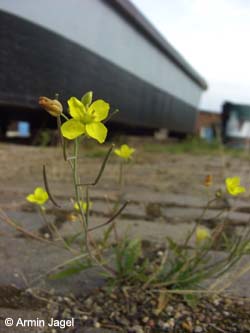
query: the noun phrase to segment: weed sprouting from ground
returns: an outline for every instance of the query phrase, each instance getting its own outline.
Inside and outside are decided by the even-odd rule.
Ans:
[[[68,199],[74,211],[71,222],[78,223],[82,230],[70,237],[63,237],[55,224],[48,221],[46,215],[46,203],[49,199],[58,211],[62,208],[59,204],[49,181],[49,172],[44,161],[43,168],[44,187],[39,187],[27,196],[27,200],[38,207],[38,211],[51,234],[55,235],[54,239],[47,239],[43,241],[61,246],[72,254],[72,258],[66,262],[60,263],[48,273],[49,277],[55,279],[67,277],[97,265],[106,277],[109,285],[113,287],[128,285],[138,285],[142,290],[151,289],[178,291],[182,290],[188,302],[192,303],[200,293],[215,291],[218,284],[214,283],[211,287],[204,287],[204,282],[210,279],[220,279],[228,273],[239,261],[244,255],[249,253],[250,235],[249,231],[235,238],[232,244],[225,233],[231,208],[228,204],[228,197],[235,197],[243,194],[247,190],[240,183],[240,177],[229,177],[225,179],[224,187],[212,193],[200,217],[197,217],[195,226],[185,235],[182,243],[178,243],[166,234],[166,245],[158,259],[148,257],[143,254],[142,240],[119,235],[116,224],[116,219],[127,206],[125,187],[127,166],[132,161],[135,149],[125,144],[115,149],[113,144],[106,152],[102,145],[106,139],[108,130],[105,123],[113,114],[109,115],[110,105],[101,99],[92,102],[93,96],[92,92],[87,92],[80,100],[72,96],[68,101],[69,112],[65,112],[60,102],[56,99],[52,100],[42,96],[39,101],[40,105],[55,118],[57,122],[62,151],[62,163],[67,163],[71,172],[74,197]],[[107,220],[97,226],[93,226],[90,211],[95,203],[91,197],[91,189],[98,184],[108,164],[108,160],[113,152],[119,160],[118,194]],[[191,139],[176,145],[144,145],[144,150],[148,152],[189,153],[199,154],[221,152],[221,144],[216,141],[209,143],[195,139]],[[95,178],[90,182],[82,181],[83,175],[88,174],[88,170],[79,170],[79,161],[86,145],[85,156],[103,157],[99,170]],[[209,208],[218,203],[224,203],[219,214],[223,219],[211,230],[202,225],[204,216]],[[21,232],[40,241],[38,237],[20,226],[1,213],[1,219]],[[222,244],[227,253],[215,261],[212,251]],[[208,175],[203,183],[209,189],[213,181],[212,176]],[[96,241],[94,233],[98,229],[103,230],[101,238]],[[88,146],[92,146],[91,140],[97,141],[100,146],[89,151]],[[245,267],[241,272],[245,271],[249,268]]]

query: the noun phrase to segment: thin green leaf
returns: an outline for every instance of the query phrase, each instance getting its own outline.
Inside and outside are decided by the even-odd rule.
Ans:
[[[77,274],[86,269],[90,267],[90,264],[88,263],[84,264],[81,264],[73,265],[57,273],[53,274],[49,276],[49,279],[54,280],[61,279],[72,276],[73,275]]]
[[[125,272],[129,272],[133,270],[136,263],[141,255],[141,241],[137,239],[135,239],[130,241],[126,247],[124,252],[123,263],[123,268]]]

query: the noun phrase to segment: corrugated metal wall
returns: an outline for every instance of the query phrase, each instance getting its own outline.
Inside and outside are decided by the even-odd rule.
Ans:
[[[1,0],[0,4],[0,8],[13,13],[60,34],[124,69],[137,76],[150,84],[179,98],[192,106],[197,107],[202,93],[202,89],[164,54],[131,24],[104,1],[100,0],[56,0],[27,0],[23,1],[17,0]]]
[[[156,73],[156,77],[166,80],[169,85],[170,89],[154,82],[150,82],[132,71],[126,69],[96,52],[92,52],[88,47],[84,47],[56,33],[0,10],[0,105],[20,105],[24,107],[37,108],[37,97],[41,95],[53,96],[57,91],[64,100],[73,95],[80,97],[85,91],[93,90],[96,98],[104,98],[121,111],[114,120],[135,126],[154,128],[167,128],[174,131],[190,133],[195,131],[196,107],[201,90],[195,83],[171,62],[165,67],[166,75]],[[151,67],[151,58],[147,55],[145,47],[142,64]],[[187,96],[192,99],[192,103],[185,101],[185,94],[180,99],[179,95],[183,91],[194,91]],[[80,3],[92,2],[96,5],[104,2],[97,0],[87,0]],[[30,4],[31,12],[35,10],[30,0],[26,0],[25,5]],[[127,41],[126,48],[130,49],[132,44]],[[176,89],[178,94],[171,93],[171,89]],[[62,1],[62,11],[66,1]],[[64,20],[64,24],[66,27],[68,22]],[[108,34],[106,40],[110,41]],[[146,46],[146,41],[141,41]],[[152,62],[157,62],[157,57]],[[2,0],[0,4],[6,3]],[[153,73],[152,68],[148,69]],[[98,14],[103,15],[102,11]],[[110,19],[107,15],[106,20]]]

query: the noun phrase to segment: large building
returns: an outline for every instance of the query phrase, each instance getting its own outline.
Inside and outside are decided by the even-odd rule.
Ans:
[[[44,113],[38,111],[37,100],[40,95],[53,97],[58,92],[64,102],[72,95],[80,97],[88,90],[93,90],[96,98],[102,98],[121,111],[114,120],[123,124],[148,128],[166,128],[171,131],[182,133],[194,133],[198,106],[202,92],[207,88],[206,82],[158,32],[128,0],[24,0],[0,0],[0,100],[1,124],[5,123],[11,118],[22,120],[30,120],[33,127],[41,126],[49,121]]]

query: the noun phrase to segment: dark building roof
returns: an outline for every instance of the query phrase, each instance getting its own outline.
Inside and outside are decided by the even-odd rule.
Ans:
[[[208,86],[206,82],[189,64],[170,44],[157,30],[141,13],[129,0],[102,0],[111,6],[116,10],[131,23],[153,43],[157,47],[169,58],[184,72],[197,84],[204,90],[208,88]]]

